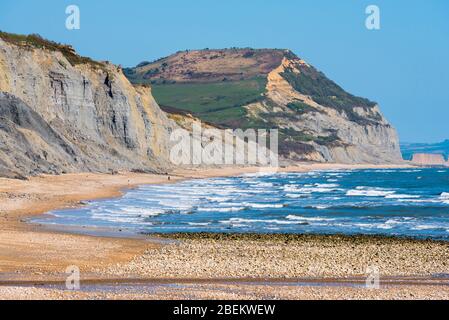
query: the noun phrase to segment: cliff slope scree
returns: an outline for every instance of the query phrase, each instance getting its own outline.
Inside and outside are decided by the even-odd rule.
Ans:
[[[169,133],[177,126],[159,108],[153,98],[149,87],[131,85],[118,67],[107,63],[92,62],[92,60],[77,56],[69,47],[63,50],[55,44],[38,38],[39,42],[5,37],[0,37],[0,113],[0,176],[17,177],[45,173],[58,174],[56,173],[85,171],[106,172],[118,170],[133,170],[151,172],[161,172],[167,169],[169,153]]]

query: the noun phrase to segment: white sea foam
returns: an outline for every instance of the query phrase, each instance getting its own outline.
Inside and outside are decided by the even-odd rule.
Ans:
[[[125,214],[133,215],[150,216],[157,216],[164,213],[164,211],[160,209],[154,209],[135,207],[124,207],[120,210]]]
[[[220,221],[219,222],[223,224],[229,224],[233,225],[237,224],[240,225],[256,223],[270,224],[287,225],[301,224],[303,222],[297,221],[290,221],[274,219],[269,219],[265,220],[259,219],[253,219],[235,218],[231,218],[231,219]]]
[[[415,230],[429,230],[439,228],[433,225],[429,225],[423,224],[421,225],[417,225],[414,227],[410,229]]]
[[[300,194],[287,193],[285,196],[291,198],[300,198],[305,196],[301,194]]]
[[[346,195],[349,196],[355,196],[376,197],[384,197],[386,196],[395,194],[395,191],[391,191],[384,189],[380,188],[360,187],[356,187],[356,189],[354,189],[347,191]]]
[[[404,224],[404,221],[402,221],[395,219],[390,219],[385,222],[386,223],[381,224],[377,224],[376,228],[377,227],[379,229],[386,229],[386,230],[395,228],[396,227],[399,225]]]
[[[283,185],[283,190],[287,192],[297,192],[298,190],[298,186],[294,185],[285,185],[284,187]]]
[[[449,192],[444,192],[440,195],[440,199],[445,200],[449,200]]]
[[[253,186],[263,188],[268,188],[273,187],[273,183],[263,182],[259,183],[257,183]]]
[[[256,208],[281,208],[285,206],[282,204],[271,204],[255,203],[251,203],[245,202],[241,204],[247,207]]]
[[[205,197],[206,200],[213,202],[218,202],[222,203],[223,202],[229,201],[233,198],[227,197],[221,197],[217,196],[217,197],[212,196],[210,197]]]
[[[236,202],[221,202],[217,205],[224,207],[238,207],[242,205],[242,203]]]
[[[350,224],[347,224],[347,226],[353,226],[361,228],[370,229],[375,228],[379,228],[380,224],[376,223],[354,223]],[[383,229],[385,228],[380,228]]]
[[[314,185],[319,188],[338,188],[339,186],[339,184],[324,184],[324,183],[322,184],[318,183]]]
[[[303,187],[296,190],[299,192],[307,194],[316,193],[329,193],[337,190],[338,189],[323,187]]]
[[[222,208],[224,207],[219,208],[214,207],[210,208],[200,208],[196,211],[207,212],[222,212],[220,213],[227,212],[236,212],[245,210],[245,207],[228,207]]]
[[[92,217],[94,220],[98,220],[116,223],[120,223],[127,224],[132,223],[146,225],[152,225],[152,223],[147,221],[144,221],[144,219],[135,217],[131,217],[118,215],[111,215],[93,214]]]
[[[436,199],[404,199],[398,200],[402,202],[423,203],[432,203],[449,204],[449,193],[445,192],[444,192]]]
[[[310,208],[312,208],[320,210],[326,209],[330,207],[331,206],[321,205],[311,205]]]
[[[259,179],[258,176],[227,179],[194,180],[173,185],[155,186],[145,186],[129,192],[122,198],[104,202],[93,202],[76,213],[66,213],[56,214],[70,223],[105,225],[127,226],[131,229],[149,226],[148,229],[187,230],[191,227],[207,230],[225,230],[229,228],[241,228],[253,232],[264,232],[268,230],[322,230],[326,232],[358,232],[432,235],[439,232],[449,234],[449,223],[441,216],[442,221],[427,219],[427,215],[422,216],[419,212],[434,204],[442,206],[449,205],[449,192],[432,193],[432,188],[425,189],[428,185],[424,184],[421,190],[421,182],[417,181],[416,193],[393,181],[382,184],[382,176],[377,185],[367,186],[362,185],[375,183],[375,170],[370,170],[365,180],[358,175],[349,181],[347,176],[354,172],[326,171],[303,174],[299,180],[295,174],[275,175],[267,176]],[[351,213],[358,208],[373,208],[362,215]],[[329,209],[333,205],[337,206],[338,212],[332,215],[320,210]],[[193,213],[187,221],[178,217],[187,213]],[[378,213],[376,206],[386,206],[385,213]],[[400,217],[401,211],[405,214],[413,213],[417,214],[413,217]],[[165,224],[156,223],[152,218],[158,216],[161,221]],[[363,186],[347,187],[351,183],[356,183]],[[220,220],[221,225],[215,224],[215,219]],[[404,206],[395,206],[400,202],[404,202]],[[203,216],[215,217],[211,221]],[[428,173],[423,169],[422,177]],[[408,172],[418,172],[413,169]],[[404,179],[409,175],[403,175]],[[391,216],[386,215],[393,212]]]
[[[288,220],[301,221],[313,221],[320,222],[329,221],[333,221],[336,220],[332,218],[314,217],[306,217],[294,215],[289,215],[285,218]]]
[[[162,206],[165,211],[166,209],[166,213],[168,210],[175,211],[180,211],[178,212],[185,211],[190,211],[197,207],[199,203],[172,203],[160,202],[159,205]]]
[[[420,196],[416,195],[399,194],[390,194],[392,195],[388,195],[384,198],[391,199],[413,199],[420,198]]]
[[[387,223],[354,223],[353,226],[354,226],[367,229],[375,229],[390,230],[396,227],[395,226],[395,225]]]
[[[398,199],[399,202],[403,202],[418,203],[440,203],[443,201],[431,199]]]

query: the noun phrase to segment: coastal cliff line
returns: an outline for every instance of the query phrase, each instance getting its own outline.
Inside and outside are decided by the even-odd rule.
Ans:
[[[162,111],[152,94],[153,83],[137,83],[119,67],[107,62],[98,62],[78,55],[71,47],[46,40],[34,35],[24,36],[0,33],[0,176],[16,178],[42,174],[58,174],[76,172],[93,172],[108,173],[121,170],[126,171],[164,173],[174,168],[170,161],[170,135],[173,131],[204,119],[194,113],[183,114]],[[283,51],[268,51],[263,54],[273,60],[271,64],[262,64],[266,77],[265,90],[252,102],[241,106],[245,109],[243,128],[267,128],[259,123],[264,123],[272,128],[281,128],[280,154],[285,161],[303,161],[354,163],[397,163],[401,161],[397,133],[380,113],[377,105],[340,110],[336,104],[331,107],[316,102],[317,98],[310,92],[305,95],[295,83],[295,78],[289,79],[291,75],[303,74],[309,77],[308,72],[316,69],[304,69],[305,62]],[[239,59],[235,68],[241,70],[246,58],[251,62],[254,55],[237,51]],[[207,125],[222,128],[234,128],[238,126],[224,125],[209,121]],[[351,103],[352,96],[344,96]],[[312,88],[317,84],[311,81]]]
[[[166,165],[169,149],[169,132],[175,126],[159,108],[151,95],[151,91],[148,87],[131,85],[118,67],[108,63],[102,63],[78,56],[70,47],[60,46],[39,38],[12,39],[2,36],[0,40],[0,117],[0,175],[13,177],[46,173],[55,174],[84,171],[107,172],[118,170],[152,171],[161,172]]]
[[[346,163],[400,163],[402,160],[397,132],[381,113],[378,104],[367,99],[355,96],[347,92],[311,65],[289,50],[273,49],[230,48],[222,49],[186,50],[152,62],[143,62],[134,68],[124,69],[126,76],[135,84],[152,84],[154,96],[163,109],[172,112],[188,112],[203,120],[224,128],[279,128],[279,154],[285,159],[292,161],[304,161]]]

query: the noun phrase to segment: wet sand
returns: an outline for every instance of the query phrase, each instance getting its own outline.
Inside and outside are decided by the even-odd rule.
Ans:
[[[143,174],[130,173],[114,175],[82,174],[34,177],[27,181],[0,179],[0,280],[24,280],[43,281],[62,277],[67,266],[75,265],[80,268],[82,276],[92,279],[123,278],[155,279],[188,278],[194,282],[180,286],[158,287],[150,292],[143,285],[118,286],[104,292],[93,290],[75,292],[67,291],[62,288],[45,288],[0,284],[0,299],[16,298],[33,299],[45,298],[52,299],[78,299],[179,298],[188,296],[193,299],[212,298],[259,298],[265,295],[274,298],[364,298],[373,296],[373,291],[363,288],[323,286],[287,286],[267,284],[262,285],[206,283],[208,279],[253,277],[275,278],[314,277],[323,278],[331,276],[342,277],[353,275],[362,276],[367,263],[378,262],[385,275],[412,275],[420,275],[429,278],[436,273],[448,273],[445,263],[448,259],[448,248],[445,243],[396,239],[380,238],[374,242],[349,240],[329,242],[326,238],[304,239],[288,243],[283,239],[189,239],[183,238],[176,244],[166,244],[146,238],[104,237],[72,234],[26,223],[25,218],[59,208],[79,206],[81,201],[119,196],[124,189],[144,184],[177,182],[184,179],[239,175],[244,173],[259,172],[260,168],[219,168],[206,170],[178,170],[170,176]],[[382,291],[378,298],[449,298],[447,288],[428,284],[416,286],[410,283],[399,288],[395,285]],[[366,168],[390,168],[398,166],[361,166],[306,164],[281,170],[303,172],[312,170]]]
[[[433,285],[383,285],[378,289],[369,289],[359,286],[309,285],[299,286],[280,284],[218,284],[185,283],[179,284],[156,285],[152,284],[144,285],[131,285],[118,287],[114,285],[109,286],[101,285],[86,287],[82,290],[71,291],[46,287],[16,287],[0,286],[0,300],[5,299],[36,300],[36,299],[65,300],[75,299],[80,300],[104,299],[113,300],[198,300],[238,300],[242,299],[249,300],[362,300],[368,299],[373,300],[409,300],[413,299],[422,300],[446,300],[449,296],[449,286]]]

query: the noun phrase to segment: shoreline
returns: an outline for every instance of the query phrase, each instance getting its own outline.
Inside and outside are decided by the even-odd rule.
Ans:
[[[89,275],[95,280],[120,278],[126,280],[133,274],[138,274],[138,279],[151,278],[152,266],[147,271],[148,263],[152,264],[162,250],[168,252],[178,245],[183,250],[170,257],[173,267],[186,269],[178,264],[178,257],[185,253],[185,257],[200,258],[196,262],[202,263],[200,257],[196,257],[194,248],[199,240],[187,239],[198,235],[182,236],[171,234],[130,237],[125,234],[91,234],[75,233],[69,229],[53,228],[27,223],[27,219],[55,210],[82,205],[83,201],[109,199],[123,195],[127,190],[146,184],[174,183],[190,179],[234,176],[251,173],[266,172],[260,168],[235,168],[196,169],[182,169],[172,172],[169,180],[167,175],[128,173],[121,173],[117,175],[93,174],[89,173],[34,177],[26,181],[6,179],[0,178],[0,279],[16,281],[38,280],[45,281],[63,275],[67,266],[76,265],[84,275]],[[417,168],[408,164],[396,165],[346,165],[324,164],[301,164],[297,166],[281,168],[280,172],[306,172],[316,170],[339,170]],[[412,251],[417,247],[427,246],[434,248],[444,247],[444,252],[449,248],[446,241],[443,245],[437,240],[413,239],[378,236],[363,236],[370,241],[378,241],[383,244],[392,240]],[[270,235],[259,244],[250,239],[242,240],[243,246],[263,251],[279,244],[275,238],[281,235]],[[298,247],[316,245],[318,249],[326,248],[326,238],[333,235],[302,235],[302,237],[316,237],[313,241],[297,242]],[[191,278],[186,270],[183,278],[192,279],[196,282],[204,280],[208,283],[222,276],[229,279],[231,274],[200,274]],[[284,279],[305,279],[299,269],[294,272],[273,272]],[[213,250],[219,250],[233,243],[228,239],[211,241],[220,245]],[[135,266],[136,260],[141,264],[137,266],[144,271],[140,274],[131,268],[131,273],[127,268],[130,264]],[[334,245],[344,252],[349,244],[338,240]],[[360,236],[345,236],[360,245]],[[166,274],[156,274],[155,280],[169,279]],[[325,280],[328,275],[319,275],[318,280]],[[180,244],[165,243],[166,240],[174,240]],[[239,274],[237,269],[238,278],[245,277],[245,271]],[[346,277],[337,272],[336,276],[341,279]],[[182,272],[174,280],[181,280]],[[435,250],[437,257],[434,261],[439,261],[440,257]],[[420,287],[432,286],[430,282]],[[426,272],[426,279],[433,280]],[[119,297],[123,293],[118,293],[113,297]],[[414,283],[407,283],[406,285],[414,286]],[[286,235],[290,238],[298,235]],[[225,287],[234,286],[226,283]],[[196,286],[203,287],[202,282]],[[211,286],[222,286],[215,283]]]
[[[228,167],[224,168],[198,168],[178,169],[169,174],[120,173],[115,175],[92,173],[74,173],[55,176],[51,175],[43,175],[31,177],[27,180],[19,180],[0,177],[0,200],[2,204],[0,208],[0,218],[11,215],[15,215],[15,222],[20,222],[21,218],[30,218],[57,210],[80,207],[84,202],[98,200],[107,200],[123,196],[126,192],[142,185],[153,184],[169,184],[194,179],[216,178],[258,173],[272,172],[270,168],[266,169],[258,167]],[[53,198],[63,198],[61,199],[53,199],[49,202],[44,202],[40,199],[28,198],[17,206],[11,203],[5,205],[5,201],[11,202],[9,196],[23,199],[32,193],[17,191],[25,186],[37,182],[37,187],[42,187],[49,183],[62,183],[66,182],[71,179],[84,178],[90,181],[99,183],[95,186],[85,188],[76,183],[70,186],[76,189],[68,195],[63,190],[63,194],[53,194]],[[325,170],[352,170],[375,169],[398,169],[417,168],[417,166],[408,164],[386,165],[357,164],[353,165],[340,164],[305,163],[294,166],[286,166],[273,172],[305,172]],[[53,191],[57,192],[61,191],[56,187]],[[62,184],[61,188],[68,187]]]
[[[88,173],[79,173],[56,176],[48,175],[32,177],[27,180],[20,180],[0,178],[0,242],[0,249],[4,248],[11,252],[0,251],[0,273],[11,271],[22,272],[23,260],[16,261],[13,257],[21,254],[20,249],[27,249],[17,244],[11,237],[5,237],[5,232],[15,232],[18,238],[31,235],[76,237],[78,241],[97,240],[129,242],[122,244],[132,251],[125,255],[127,260],[131,256],[141,252],[145,247],[140,244],[149,240],[141,238],[115,236],[109,237],[92,234],[74,233],[62,228],[50,228],[46,226],[27,222],[28,219],[59,209],[80,207],[83,201],[106,200],[122,196],[128,190],[147,184],[159,184],[174,183],[191,179],[198,179],[234,176],[251,173],[265,172],[264,168],[256,167],[228,167],[226,168],[212,168],[208,169],[196,168],[174,170],[170,175],[170,181],[167,175],[132,173],[121,173],[115,175]],[[358,165],[307,163],[280,168],[278,172],[307,172],[315,170],[346,170],[369,169],[413,168],[417,167],[408,164],[388,165]],[[44,244],[42,240],[38,245],[37,250],[41,249]],[[120,256],[112,259],[120,263]],[[88,268],[90,263],[81,258]],[[9,264],[4,265],[8,258],[12,260]],[[83,184],[78,183],[79,179],[83,179]],[[14,253],[14,248],[18,249]]]
[[[373,241],[385,241],[396,242],[406,241],[420,243],[435,243],[444,244],[449,246],[449,240],[436,239],[430,238],[422,238],[410,236],[401,236],[377,234],[364,234],[360,233],[354,234],[332,233],[281,233],[283,232],[275,233],[240,233],[210,232],[178,232],[174,233],[145,233],[141,234],[154,239],[162,239],[182,241],[183,240],[210,240],[214,241],[219,240],[227,240],[225,241],[240,240],[262,241],[270,240],[287,241],[287,242],[296,240],[317,238],[323,240],[336,238],[345,241],[358,241],[362,242]]]

